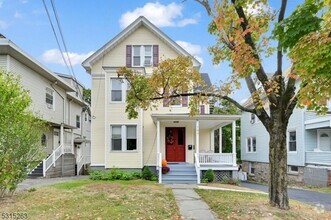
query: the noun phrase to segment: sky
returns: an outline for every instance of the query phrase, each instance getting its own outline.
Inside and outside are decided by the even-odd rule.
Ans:
[[[202,64],[200,71],[209,74],[212,83],[216,84],[230,76],[232,70],[226,62],[215,66],[212,62],[212,58],[207,49],[215,43],[215,38],[208,33],[207,29],[210,19],[202,6],[192,0],[162,0],[156,1],[134,0],[53,0],[64,39],[77,80],[83,83],[88,89],[92,85],[90,76],[81,65],[82,61],[109,41],[138,17],[143,15],[158,27],[167,35],[199,60]],[[43,4],[43,0],[0,0],[0,33],[12,41],[27,53],[36,59],[49,69],[55,72],[66,74],[71,74],[63,60]],[[274,72],[276,68],[276,61],[274,56],[262,61],[267,72]],[[243,84],[243,89],[237,91],[231,96],[240,102],[247,98],[248,91]],[[287,13],[293,11],[297,4],[303,1],[289,0]],[[51,0],[44,0],[50,12],[51,18],[55,25],[55,17],[51,10]],[[269,5],[275,9],[279,9],[280,0],[272,0]],[[289,61],[285,61],[283,68],[289,67]]]

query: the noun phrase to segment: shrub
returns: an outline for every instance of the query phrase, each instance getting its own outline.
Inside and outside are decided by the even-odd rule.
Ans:
[[[135,171],[131,172],[128,172],[117,169],[113,168],[115,169],[111,169],[105,172],[101,171],[97,171],[95,170],[90,172],[90,179],[95,180],[127,180],[140,179],[141,177],[141,173]]]
[[[222,183],[224,184],[237,185],[239,186],[240,184],[240,180],[238,179],[230,178],[226,178],[226,177],[222,179],[221,182]]]
[[[142,174],[142,178],[146,180],[152,180],[153,174],[149,168],[150,167],[145,166],[143,169]]]
[[[214,174],[213,170],[209,169],[209,171],[208,169],[204,175],[204,179],[207,179],[209,183],[210,182],[213,182],[214,180]]]

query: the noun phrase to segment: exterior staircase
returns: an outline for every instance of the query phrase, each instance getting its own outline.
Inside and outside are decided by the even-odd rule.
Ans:
[[[166,174],[162,174],[162,183],[170,183],[174,184],[176,183],[193,184],[197,184],[197,176],[194,164],[180,163],[176,164],[168,163],[167,165],[170,169],[170,171]]]
[[[41,161],[35,169],[34,168],[32,172],[28,174],[28,178],[38,178],[43,177],[43,161]]]

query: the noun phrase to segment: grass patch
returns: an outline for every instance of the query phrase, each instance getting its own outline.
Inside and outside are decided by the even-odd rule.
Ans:
[[[311,191],[314,191],[323,193],[327,193],[331,194],[331,187],[322,187],[310,186],[306,186],[303,188]]]
[[[51,186],[38,188],[38,190],[33,192],[23,192],[12,198],[8,197],[0,201],[0,211],[10,213],[27,212],[29,219],[179,219],[180,217],[178,208],[171,190],[163,187],[164,186],[148,181],[139,180],[127,181],[96,181],[85,179],[81,180],[61,183]]]
[[[291,209],[287,211],[281,210],[277,208],[271,207],[268,202],[268,196],[259,194],[237,192],[208,190],[196,189],[196,191],[215,213],[217,213],[220,219],[294,219],[292,220],[301,219],[331,219],[331,213],[296,201],[291,200],[290,203]]]

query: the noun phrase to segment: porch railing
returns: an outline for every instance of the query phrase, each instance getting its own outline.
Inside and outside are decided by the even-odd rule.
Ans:
[[[55,168],[55,163],[58,158],[64,153],[64,149],[63,145],[60,145],[58,148],[53,151],[51,155],[49,155],[49,157],[43,160],[43,176],[46,176],[46,173],[51,166],[53,165]]]
[[[158,153],[157,155],[158,155],[157,161],[158,173],[159,171],[158,179],[159,183],[162,183],[162,153]]]
[[[233,156],[233,154],[231,153],[199,153],[198,157],[199,159],[200,160],[196,160],[202,165],[234,165]]]
[[[200,184],[200,165],[198,153],[195,153],[195,167],[197,175],[197,184]]]

